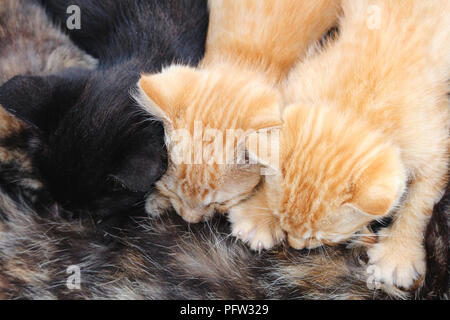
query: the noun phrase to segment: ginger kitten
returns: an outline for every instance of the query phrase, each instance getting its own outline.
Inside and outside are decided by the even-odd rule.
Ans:
[[[450,1],[435,0],[425,1],[409,0],[397,1],[343,0],[340,38],[321,52],[298,65],[290,76],[284,91],[284,97],[289,106],[284,110],[281,137],[280,167],[277,176],[266,176],[266,182],[257,195],[231,210],[230,218],[235,225],[244,225],[248,234],[268,248],[280,238],[280,227],[287,233],[290,245],[298,249],[342,242],[353,237],[369,223],[395,213],[393,225],[379,231],[379,240],[368,252],[371,264],[375,265],[375,278],[387,284],[409,288],[425,271],[424,231],[434,206],[441,198],[447,181],[448,167],[449,123],[448,80],[450,76]]]
[[[165,69],[159,74],[143,76],[140,81],[137,99],[146,111],[164,122],[169,159],[168,171],[157,184],[159,195],[151,195],[147,203],[147,211],[154,214],[172,206],[186,221],[196,223],[218,211],[225,212],[240,201],[250,196],[261,179],[260,166],[247,163],[242,157],[229,155],[242,154],[242,140],[251,135],[270,132],[281,125],[281,98],[276,85],[287,76],[289,70],[299,58],[304,55],[308,46],[315,41],[333,25],[338,7],[335,0],[305,1],[290,0],[276,1],[247,0],[243,1],[226,0],[218,1],[209,1],[210,11],[210,24],[207,42],[206,55],[199,68],[175,65]],[[223,154],[227,154],[226,162],[223,155],[219,161],[211,152],[217,144],[217,137],[224,140]],[[205,137],[206,133],[196,137],[196,130],[199,126],[216,134]],[[204,151],[198,156],[193,155],[192,148],[199,147]],[[232,141],[225,139],[226,131],[234,130]],[[173,156],[181,154],[188,161],[175,161]],[[179,142],[180,132],[184,132],[189,137]]]

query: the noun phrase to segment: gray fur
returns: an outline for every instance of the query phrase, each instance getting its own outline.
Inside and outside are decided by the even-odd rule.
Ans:
[[[1,0],[0,6],[0,85],[16,75],[22,74],[45,75],[57,72],[64,68],[75,67],[80,67],[93,68],[96,64],[96,60],[83,52],[74,45],[72,43],[69,38],[53,25],[47,17],[43,9],[29,0]]]

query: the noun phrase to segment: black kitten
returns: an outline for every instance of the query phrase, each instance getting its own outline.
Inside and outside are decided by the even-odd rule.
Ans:
[[[168,64],[175,61],[196,64],[203,56],[208,21],[207,0],[101,0],[34,0],[40,2],[45,8],[49,14],[63,29],[77,45],[93,56],[99,59],[101,66],[107,67],[138,56],[143,70],[151,72],[158,70],[162,64]],[[66,26],[68,15],[67,8],[73,5],[80,7],[80,29],[68,30]]]
[[[34,165],[38,168],[49,191],[64,208],[76,213],[88,210],[101,219],[123,213],[128,207],[142,205],[145,193],[151,192],[153,185],[165,172],[167,155],[164,144],[164,131],[161,123],[152,120],[137,106],[129,93],[136,85],[142,72],[150,73],[160,71],[162,66],[175,62],[197,64],[203,55],[208,21],[207,2],[202,0],[155,0],[143,1],[135,0],[109,1],[83,0],[56,0],[43,2],[53,18],[65,25],[67,7],[76,3],[81,9],[81,30],[67,31],[75,42],[99,59],[99,70],[93,72],[81,69],[72,69],[53,76],[17,76],[0,88],[0,105],[36,129],[38,139],[30,139],[30,147]]]

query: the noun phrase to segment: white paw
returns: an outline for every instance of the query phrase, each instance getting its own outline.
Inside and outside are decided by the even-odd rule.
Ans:
[[[373,271],[373,275],[376,281],[389,285],[393,285],[400,288],[409,289],[417,282],[426,271],[425,251],[420,245],[407,248],[400,246],[395,247],[395,243],[387,239],[376,244],[368,250],[369,262]]]
[[[260,220],[252,218],[246,219],[247,218],[242,218],[232,223],[232,235],[241,240],[249,245],[251,249],[260,252],[265,249],[270,249],[285,239],[285,235],[278,223],[269,222],[265,219]]]
[[[146,211],[150,216],[155,217],[160,215],[165,212],[172,207],[171,206],[170,200],[163,196],[157,192],[150,194],[145,201],[145,207]]]
[[[323,245],[322,244],[321,242],[315,239],[309,238],[310,239],[306,239],[290,236],[292,235],[288,235],[288,242],[291,247],[297,250],[301,250],[306,248],[309,249],[314,249],[319,247]]]

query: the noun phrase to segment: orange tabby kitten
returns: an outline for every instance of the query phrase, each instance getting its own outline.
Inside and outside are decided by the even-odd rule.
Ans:
[[[159,74],[142,76],[139,85],[139,91],[136,97],[145,110],[164,122],[169,156],[169,170],[157,185],[159,193],[151,196],[147,203],[148,211],[153,214],[171,206],[186,220],[194,223],[210,216],[216,211],[224,212],[242,200],[249,197],[262,178],[259,165],[244,164],[242,159],[235,157],[234,153],[242,155],[242,139],[256,133],[267,133],[281,125],[281,98],[277,86],[297,60],[305,54],[307,47],[329,29],[336,20],[337,0],[312,0],[308,1],[288,0],[275,1],[269,0],[210,0],[210,24],[205,57],[199,68],[175,65],[165,69]],[[216,153],[217,139],[223,141],[223,155]],[[232,140],[225,139],[227,131],[234,129]]]
[[[339,39],[297,66],[289,78],[284,93],[286,102],[291,104],[284,110],[281,134],[280,167],[276,176],[267,176],[265,183],[254,197],[232,209],[230,215],[235,226],[270,248],[280,237],[280,227],[287,233],[290,245],[296,248],[312,248],[325,244],[338,243],[350,238],[369,223],[396,212],[393,225],[379,232],[379,241],[368,252],[371,264],[375,265],[375,276],[377,280],[407,288],[425,272],[424,230],[435,203],[439,201],[447,181],[449,136],[449,104],[447,96],[450,73],[450,0],[344,0]]]

